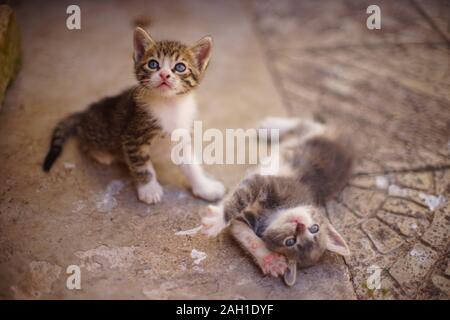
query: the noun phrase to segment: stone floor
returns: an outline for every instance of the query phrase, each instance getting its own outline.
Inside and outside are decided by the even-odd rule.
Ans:
[[[366,9],[373,1],[358,0],[320,1],[211,1],[189,0],[170,2],[136,0],[124,2],[119,0],[106,3],[98,1],[77,1],[82,10],[82,31],[68,31],[65,26],[67,1],[11,1],[21,23],[23,47],[23,67],[8,93],[0,115],[0,224],[0,298],[80,299],[87,298],[163,299],[168,298],[295,299],[450,299],[449,237],[450,233],[450,40],[449,7],[445,1],[378,1],[382,14],[382,30],[366,29]],[[354,176],[342,195],[327,207],[328,217],[349,243],[353,255],[346,260],[330,254],[317,266],[302,270],[295,286],[287,289],[279,279],[264,277],[225,233],[214,241],[197,234],[185,235],[179,232],[197,228],[205,202],[191,197],[179,172],[167,159],[167,150],[161,145],[156,149],[157,169],[165,190],[163,201],[153,207],[139,203],[125,169],[119,166],[103,167],[85,158],[72,140],[50,174],[44,174],[40,168],[52,127],[58,119],[72,111],[79,110],[102,96],[115,93],[133,83],[131,59],[131,36],[135,22],[145,23],[155,38],[171,38],[192,42],[208,33],[213,35],[215,42],[212,64],[198,94],[201,118],[207,127],[229,128],[250,127],[266,115],[317,116],[346,130],[353,138],[358,157]],[[237,166],[208,166],[208,171],[232,187],[249,167]],[[81,290],[68,290],[66,268],[74,264],[82,269]],[[366,283],[374,270],[381,270],[381,288],[374,289]],[[194,256],[198,250],[206,254],[203,260]]]

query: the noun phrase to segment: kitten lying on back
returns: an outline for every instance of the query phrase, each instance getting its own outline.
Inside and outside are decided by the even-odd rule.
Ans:
[[[273,129],[280,129],[280,135],[292,132],[294,137],[280,144],[279,170],[270,175],[262,175],[257,171],[242,181],[231,195],[219,206],[209,206],[207,215],[202,219],[203,231],[206,235],[215,236],[229,225],[234,238],[249,252],[265,274],[275,276],[284,275],[285,283],[290,286],[296,282],[296,266],[305,267],[315,264],[327,250],[343,255],[351,254],[343,238],[327,220],[324,210],[325,202],[340,191],[346,184],[351,173],[352,159],[349,148],[342,140],[334,136],[332,132],[319,123],[299,119],[269,118],[262,122],[262,128]]]
[[[61,153],[64,142],[72,135],[77,135],[83,148],[95,159],[102,164],[109,164],[116,160],[125,161],[137,186],[138,198],[149,204],[159,202],[163,194],[163,190],[157,180],[155,171],[151,162],[150,145],[157,136],[171,134],[174,129],[181,128],[190,130],[196,111],[196,103],[192,92],[198,85],[209,63],[212,45],[212,40],[208,35],[190,47],[175,41],[154,41],[142,28],[136,28],[134,35],[134,56],[135,74],[138,82],[136,86],[113,97],[107,97],[91,105],[87,110],[70,115],[61,121],[54,130],[49,151],[43,165],[44,171],[49,171],[54,162]],[[207,176],[195,160],[190,164],[181,165],[182,170],[190,182],[194,194],[204,199],[212,201],[222,198],[225,190],[221,183]]]

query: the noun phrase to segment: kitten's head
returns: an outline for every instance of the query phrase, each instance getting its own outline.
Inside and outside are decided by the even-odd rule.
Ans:
[[[154,94],[166,97],[187,93],[198,85],[208,65],[211,53],[212,45],[212,38],[208,36],[204,37],[192,46],[187,46],[175,41],[154,41],[147,32],[138,27],[135,31],[134,36],[134,50],[135,74],[141,86],[149,90]]]
[[[285,275],[285,280],[288,285],[294,285],[296,278],[296,267],[298,263],[301,266],[308,266],[317,262],[322,256],[326,250],[328,250],[344,256],[350,254],[349,249],[344,239],[324,217],[319,208],[312,206],[299,206],[293,208],[282,210],[275,214],[273,219],[269,223],[262,235],[263,240],[265,241],[269,248],[286,256],[289,262],[288,270]]]

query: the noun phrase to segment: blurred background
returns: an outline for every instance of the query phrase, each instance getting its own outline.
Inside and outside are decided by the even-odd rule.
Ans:
[[[449,238],[450,234],[450,13],[448,1],[428,0],[232,1],[185,0],[179,1],[18,1],[0,1],[0,39],[0,178],[0,298],[139,298],[162,299],[182,298],[325,299],[448,299],[450,295]],[[352,137],[358,154],[354,177],[341,196],[327,207],[328,217],[347,240],[354,255],[344,259],[329,254],[320,265],[300,271],[296,286],[287,289],[280,280],[265,277],[226,235],[212,241],[195,234],[185,235],[176,233],[197,227],[205,202],[194,198],[186,189],[181,175],[164,156],[168,152],[163,148],[155,150],[158,174],[164,186],[165,194],[161,204],[150,206],[138,202],[126,170],[120,166],[104,167],[94,163],[81,154],[74,141],[69,142],[51,174],[43,174],[40,167],[48,146],[51,130],[59,119],[107,95],[112,95],[134,84],[132,58],[132,34],[135,26],[143,26],[156,40],[169,39],[191,44],[208,33],[214,38],[213,56],[206,76],[198,91],[199,117],[208,128],[248,128],[267,115],[315,117],[340,128]],[[211,166],[206,169],[231,187],[241,178],[248,166]],[[66,289],[66,267],[72,264],[79,265],[82,271],[82,290]],[[81,30],[69,30],[66,26],[67,6],[77,4],[81,10]],[[381,9],[381,30],[368,30],[366,9],[375,3]],[[368,270],[372,265],[381,269],[381,288],[374,289],[367,285]],[[198,263],[191,254],[204,251],[206,258]]]

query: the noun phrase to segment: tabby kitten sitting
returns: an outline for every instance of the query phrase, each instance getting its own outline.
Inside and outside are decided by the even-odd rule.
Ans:
[[[94,159],[103,164],[110,164],[115,160],[124,160],[137,186],[138,199],[150,204],[159,202],[164,192],[158,181],[151,160],[150,145],[156,137],[171,134],[174,129],[181,128],[190,130],[196,111],[196,104],[193,93],[204,74],[209,62],[212,48],[212,39],[208,35],[190,47],[175,41],[154,41],[147,32],[137,27],[134,33],[134,57],[135,74],[138,81],[137,85],[115,96],[105,98],[91,105],[87,110],[73,114],[59,122],[54,130],[49,151],[43,165],[44,171],[48,171],[61,152],[64,142],[73,134],[79,138],[81,145]],[[194,195],[213,202],[223,197],[225,190],[223,184],[207,176],[196,160],[190,164],[182,164],[181,168],[191,185]]]
[[[325,202],[345,187],[351,171],[352,159],[347,145],[318,123],[298,119],[270,118],[263,122],[263,127],[270,129],[280,129],[280,135],[292,132],[294,137],[280,144],[279,170],[268,175],[261,175],[262,171],[254,173],[242,181],[231,195],[219,206],[209,206],[207,215],[202,219],[203,231],[206,235],[214,236],[230,225],[232,235],[252,256],[264,273],[274,276],[284,275],[285,283],[290,286],[295,283],[297,266],[304,267],[314,265],[327,250],[343,255],[350,253],[346,243],[342,237],[327,220],[324,210]]]

